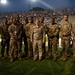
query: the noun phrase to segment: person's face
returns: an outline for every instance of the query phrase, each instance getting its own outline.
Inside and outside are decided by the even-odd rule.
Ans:
[[[28,20],[29,23],[32,23],[32,19],[30,17]]]
[[[51,21],[51,23],[54,23],[55,21],[56,20],[52,18]]]
[[[14,17],[12,14],[10,18],[12,20]]]
[[[35,22],[36,26],[39,26],[39,20],[36,20]]]
[[[13,19],[13,23],[16,24],[16,19]]]
[[[41,24],[44,20],[43,18],[40,18],[40,19]]]
[[[7,19],[3,19],[5,20],[2,22],[7,23]]]
[[[65,15],[64,18],[65,21],[68,21],[68,16]]]

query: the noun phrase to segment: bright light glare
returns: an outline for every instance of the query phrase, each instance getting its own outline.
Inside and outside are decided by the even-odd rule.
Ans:
[[[51,9],[54,9],[52,6],[48,4],[41,0],[38,0],[38,1],[47,7]]]
[[[36,2],[36,0],[31,0],[32,2]]]
[[[1,0],[2,5],[3,4],[7,4],[7,0]]]

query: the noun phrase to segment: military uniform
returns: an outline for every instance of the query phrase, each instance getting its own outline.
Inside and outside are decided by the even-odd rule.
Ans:
[[[53,57],[52,56],[52,48],[54,51],[54,60],[56,60],[57,56],[57,52],[58,54],[57,49],[58,39],[59,29],[57,24],[55,22],[54,24],[50,24],[48,27],[48,31],[47,36],[48,34],[48,38],[49,42],[48,40],[49,44],[48,44],[50,48],[49,47],[48,54],[49,58]]]
[[[31,34],[31,40],[33,43],[33,52],[34,60],[37,60],[39,56],[39,60],[42,60],[43,54],[43,44],[45,40],[45,33],[44,29],[41,25],[39,26],[33,26]]]
[[[22,27],[17,25],[11,24],[13,25],[9,26],[8,31],[9,29],[10,39],[10,55],[11,63],[15,58],[19,58],[17,59],[21,60],[21,39],[22,31]]]
[[[27,56],[28,58],[32,57],[32,44],[30,40],[30,37],[31,29],[34,25],[34,23],[29,23],[24,26],[25,32],[27,42],[27,46],[26,44],[28,50],[26,50],[26,54],[29,54]]]
[[[45,40],[43,44],[43,49],[44,53],[43,51],[43,57],[45,57],[46,51],[45,42],[46,44],[46,38],[47,28],[45,24],[44,23],[40,23],[40,24],[43,28],[45,32],[45,39],[43,40]]]
[[[9,44],[10,38],[8,30],[9,25],[8,25],[4,23],[1,27],[1,36],[2,40],[1,44],[2,48],[1,50],[2,58],[4,57],[4,53],[5,47],[6,45],[6,53],[8,57],[9,53]]]
[[[16,24],[19,28],[20,29],[21,27],[21,34],[20,37],[21,35],[20,40],[20,51],[22,48],[22,40],[23,28],[23,24],[19,21],[17,21]]]
[[[71,24],[69,21],[64,21],[61,25],[60,29],[61,33],[61,37],[62,45],[62,58],[59,59],[62,60],[64,61],[67,60],[67,56],[70,45],[71,32],[72,25]]]

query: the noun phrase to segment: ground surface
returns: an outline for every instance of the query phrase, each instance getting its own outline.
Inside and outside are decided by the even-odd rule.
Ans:
[[[54,59],[45,59],[42,61],[41,62],[37,61],[33,61],[32,57],[31,59],[22,58],[24,59],[22,61],[16,60],[15,62],[11,63],[10,64],[10,60],[8,57],[6,60],[2,61],[1,58],[1,53],[0,55],[0,75],[75,75],[75,63],[71,62],[71,57],[67,57],[70,58],[68,60],[64,62],[59,60],[60,56],[60,55],[59,53],[59,57],[58,60],[54,61],[52,60]],[[61,51],[61,49],[57,50],[59,51],[60,54]],[[23,52],[24,54],[24,51]]]

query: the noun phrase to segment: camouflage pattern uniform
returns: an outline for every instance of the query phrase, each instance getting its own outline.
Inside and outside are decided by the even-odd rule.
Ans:
[[[1,41],[2,50],[1,48],[2,60],[4,57],[4,53],[5,47],[6,45],[6,53],[8,57],[9,53],[9,46],[10,36],[8,30],[9,25],[5,23],[3,23],[3,25],[1,27],[1,33],[2,43]]]
[[[54,51],[54,60],[56,60],[57,56],[57,52],[58,54],[57,49],[58,40],[59,28],[58,26],[55,22],[54,24],[50,24],[48,27],[47,36],[48,34],[48,38],[49,42],[48,40],[49,44],[49,48],[50,46],[48,53],[49,58],[53,57],[52,56],[52,48]]]
[[[32,57],[32,44],[30,40],[30,37],[31,29],[34,25],[34,23],[29,23],[24,26],[26,38],[27,40],[27,45],[26,45],[28,50],[24,51],[27,53],[25,54],[29,54],[27,56],[28,58]]]
[[[10,40],[10,56],[11,62],[16,58],[18,57],[19,60],[21,60],[21,47],[20,49],[21,45],[20,47],[21,43],[21,37],[22,31],[22,27],[17,25],[12,24],[11,27],[10,25],[8,29],[11,37]]]
[[[20,51],[22,48],[22,37],[23,29],[23,25],[20,21],[20,17],[18,16],[17,16],[16,20],[16,24],[20,29],[21,27],[21,33],[20,37],[21,35],[20,40]]]
[[[43,51],[43,57],[45,57],[46,51],[45,42],[46,44],[46,25],[44,23],[40,23],[40,24],[43,28],[45,32],[45,40],[43,44],[43,49],[44,53]]]
[[[62,57],[59,59],[64,61],[67,60],[67,56],[70,45],[71,32],[72,25],[71,24],[69,21],[64,21],[61,25],[60,29],[61,33],[61,37],[62,41],[61,39],[62,43]]]
[[[45,37],[47,33],[47,26],[44,22],[44,17],[40,17],[40,25],[43,26],[45,33]],[[46,41],[46,36],[45,38],[45,42],[43,44],[43,52],[44,50],[43,55],[43,59],[45,57],[46,51],[46,45],[45,47]]]
[[[32,28],[31,36],[31,40],[33,43],[33,52],[34,60],[37,60],[39,55],[39,60],[42,60],[43,56],[43,44],[45,40],[45,32],[42,26],[41,25],[37,26],[39,27],[35,26]]]

